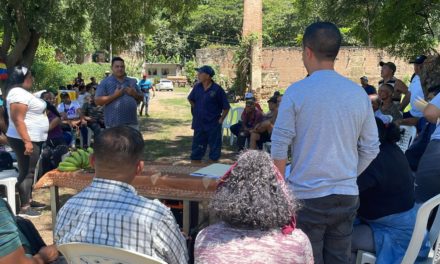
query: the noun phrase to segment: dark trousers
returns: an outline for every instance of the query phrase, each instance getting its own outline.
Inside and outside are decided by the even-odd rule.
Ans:
[[[44,175],[45,173],[58,167],[58,166],[61,161],[62,156],[68,152],[69,148],[64,139],[65,138],[60,138],[48,139],[46,142],[46,146],[47,147],[43,148],[41,157],[42,157],[39,175],[40,176]]]
[[[231,126],[230,129],[231,133],[235,135],[237,138],[237,147],[239,151],[243,150],[245,146],[246,142],[246,139],[250,139],[250,135],[249,134],[243,135],[241,133],[243,124],[240,120],[238,123]]]
[[[353,224],[359,204],[359,200],[358,196],[342,195],[331,195],[325,197],[301,200],[302,207],[297,213],[297,224],[300,229],[307,234],[312,245],[315,264],[343,264],[350,263],[351,253],[351,237],[353,230]]]
[[[426,149],[426,150],[420,160],[417,173],[415,179],[415,194],[416,202],[423,203],[437,195],[440,194],[440,140],[431,140]]]
[[[20,201],[21,206],[29,204],[32,197],[32,188],[34,177],[35,169],[40,156],[42,142],[32,142],[33,146],[33,153],[30,155],[24,155],[25,149],[24,142],[20,139],[12,138],[8,137],[8,142],[15,153],[17,157],[18,168],[19,170],[19,174],[16,185],[19,193]]]
[[[219,160],[221,155],[222,139],[222,125],[218,124],[217,126],[207,131],[199,130],[195,130],[193,138],[192,147],[191,160],[202,160],[206,152],[208,144],[210,149],[209,155],[209,159],[215,161]]]
[[[88,123],[87,125],[93,132],[95,140],[98,135],[99,137],[100,132],[104,129],[103,126],[102,126],[97,122],[90,122],[92,123]]]

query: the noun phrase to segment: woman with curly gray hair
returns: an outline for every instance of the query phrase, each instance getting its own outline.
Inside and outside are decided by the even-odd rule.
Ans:
[[[195,263],[313,263],[313,255],[310,242],[305,234],[295,227],[295,211],[298,205],[287,187],[281,174],[274,165],[269,155],[262,151],[250,150],[241,154],[238,160],[220,181],[217,191],[210,202],[210,208],[222,222],[207,227],[198,234],[195,246]]]

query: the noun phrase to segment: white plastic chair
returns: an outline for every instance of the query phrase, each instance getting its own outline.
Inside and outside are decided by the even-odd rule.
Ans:
[[[397,142],[397,144],[401,149],[404,152],[410,147],[417,134],[417,130],[416,127],[412,126],[402,126],[400,127],[402,134],[402,136],[399,142]]]
[[[102,264],[141,264],[139,263],[147,264],[166,264],[166,262],[147,255],[124,249],[100,245],[81,243],[69,243],[56,246],[63,255],[69,264],[86,264],[88,263],[93,264],[97,263]]]
[[[16,194],[15,190],[15,186],[17,182],[18,174],[18,172],[14,169],[10,170],[4,170],[0,172],[0,185],[4,185],[6,189],[7,201],[11,208],[14,214],[16,214],[16,199],[15,194]]]
[[[422,245],[426,233],[427,223],[432,210],[440,204],[440,194],[439,194],[421,205],[417,213],[416,221],[412,236],[406,252],[401,264],[428,263],[440,263],[438,261],[440,257],[439,250],[440,250],[439,246],[440,218],[440,207],[437,213],[434,222],[429,232],[429,240],[432,246],[437,242],[434,250],[431,248],[428,259],[422,262],[416,260]],[[375,264],[376,259],[374,254],[359,250],[356,264]],[[433,260],[437,259],[437,261]]]
[[[230,110],[228,114],[223,123],[222,128],[223,128],[222,135],[229,137],[231,146],[233,145],[233,141],[235,137],[236,136],[232,134],[230,130],[230,127],[235,124],[239,121],[241,120],[241,116],[245,108],[241,107],[235,107]]]

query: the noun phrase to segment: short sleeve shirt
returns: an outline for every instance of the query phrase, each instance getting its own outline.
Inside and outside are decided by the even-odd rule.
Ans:
[[[420,80],[420,77],[417,75],[415,75],[411,82],[409,86],[409,90],[411,93],[410,102],[411,108],[410,112],[413,117],[417,117],[419,118],[423,117],[423,113],[416,108],[415,103],[418,98],[424,98],[424,95]]]
[[[30,93],[26,90],[19,87],[17,87],[10,90],[7,97],[7,107],[9,119],[11,120],[11,110],[10,105],[15,103],[27,105],[28,107],[24,120],[31,141],[36,142],[41,142],[46,141],[48,135],[49,125],[49,121],[46,114],[46,102]],[[7,132],[7,136],[13,138],[21,139],[21,138],[16,129],[14,122],[9,122],[9,126]]]
[[[152,86],[152,81],[150,79],[142,80],[144,79],[140,80],[139,85],[140,89],[145,93],[149,93],[149,89],[150,90]]]
[[[368,95],[377,94],[375,87],[371,85],[367,85],[366,87],[363,87],[365,91]]]
[[[133,97],[129,95],[124,93],[123,95],[109,103],[104,106],[104,111],[105,127],[113,127],[121,125],[138,125],[137,114],[137,101]],[[121,82],[112,75],[101,81],[98,87],[95,95],[96,97],[107,96],[113,95],[119,85],[123,88],[130,87],[135,88],[140,94],[141,92],[136,80],[131,78],[125,77],[123,81]]]
[[[205,91],[202,83],[197,83],[187,98],[194,103],[194,109],[192,109],[193,117],[192,125],[192,129],[199,131],[207,131],[212,129],[216,127],[221,116],[223,110],[231,108],[230,107],[225,91],[217,84],[213,82],[211,86]]]
[[[66,113],[68,119],[76,119],[80,117],[78,111],[78,109],[82,109],[81,108],[80,104],[76,101],[72,101],[70,104],[60,103],[57,108],[58,112],[61,113]]]
[[[440,140],[440,124],[438,124],[435,131],[434,132],[431,137],[431,140]],[[439,94],[433,98],[430,103],[431,104],[440,109],[440,94]]]
[[[6,206],[7,206],[4,200],[0,198],[0,258],[10,254],[22,246],[17,226],[11,214]]]

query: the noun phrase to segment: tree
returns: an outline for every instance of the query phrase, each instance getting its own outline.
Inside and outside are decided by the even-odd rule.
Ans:
[[[179,34],[187,39],[191,53],[195,54],[195,50],[204,47],[214,44],[233,46],[238,45],[242,30],[243,16],[243,0],[203,0],[191,13],[186,24],[183,31],[179,31]]]
[[[127,0],[121,1],[113,0],[0,0],[3,7],[0,11],[0,17],[3,23],[3,39],[0,51],[0,57],[6,64],[8,68],[20,64],[31,66],[41,37],[47,39],[49,43],[55,44],[59,48],[63,50],[73,49],[78,51],[87,47],[90,43],[89,38],[94,40],[98,45],[106,47],[110,44],[115,50],[119,51],[132,45],[135,41],[139,40],[141,35],[151,29],[151,23],[157,14],[170,17],[171,23],[177,24],[184,19],[184,14],[194,7],[196,0],[169,1],[165,0]]]

